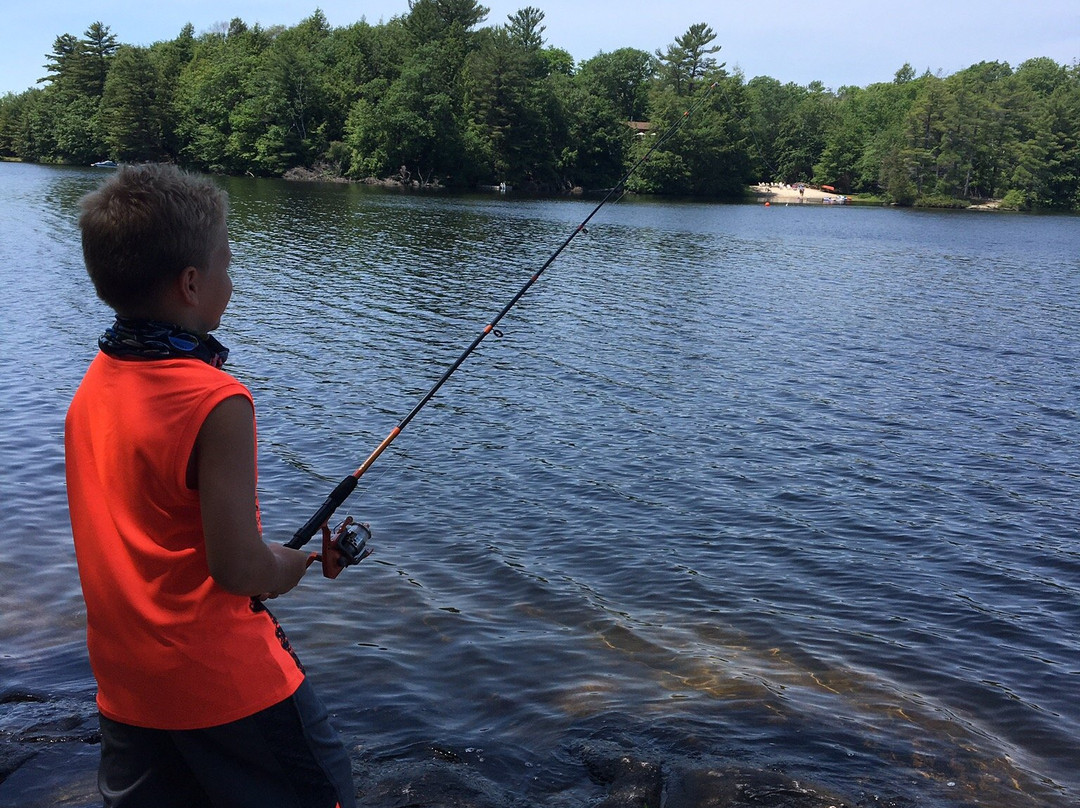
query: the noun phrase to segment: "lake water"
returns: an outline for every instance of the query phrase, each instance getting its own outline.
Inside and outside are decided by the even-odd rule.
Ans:
[[[391,762],[452,759],[528,804],[587,805],[603,794],[575,753],[586,743],[607,743],[660,762],[778,772],[863,805],[1067,807],[1080,802],[1080,220],[1073,217],[659,202],[625,199],[605,208],[381,458],[343,510],[372,525],[376,555],[332,582],[313,575],[273,606],[365,772]],[[229,179],[236,293],[218,336],[232,351],[229,368],[254,391],[259,425],[260,492],[267,538],[283,542],[370,452],[582,219],[596,202],[396,193],[356,186]],[[0,786],[0,805],[93,805],[93,684],[83,650],[84,615],[70,542],[63,484],[62,425],[65,408],[110,318],[84,275],[75,225],[77,199],[103,177],[98,171],[0,163],[0,275],[7,305],[0,331],[0,736],[22,763]]]

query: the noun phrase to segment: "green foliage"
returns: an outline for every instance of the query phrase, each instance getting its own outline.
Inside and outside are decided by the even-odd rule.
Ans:
[[[257,173],[280,174],[295,166],[313,164],[327,149],[342,127],[330,105],[331,95],[327,87],[324,47],[331,31],[321,11],[296,26],[277,34],[257,57],[255,69],[246,86],[248,96],[233,115],[233,125],[241,155],[254,166]]]
[[[18,135],[27,101],[25,95],[18,96],[12,93],[7,93],[0,101],[0,158],[14,158],[18,156],[19,152],[17,147]]]
[[[264,129],[262,111],[255,100],[254,88],[262,61],[271,41],[270,35],[257,27],[250,29],[234,20],[229,34],[213,33],[199,37],[191,60],[179,76],[175,98],[181,147],[179,157],[199,168],[230,173],[255,172],[257,156],[254,141]]]
[[[960,209],[969,207],[969,203],[963,199],[959,199],[942,194],[935,194],[918,197],[914,203],[914,207],[946,209]]]
[[[661,83],[680,96],[689,96],[702,81],[707,81],[709,76],[724,66],[718,64],[712,55],[722,50],[720,45],[711,45],[718,35],[705,23],[696,23],[670,45],[665,52],[656,51],[656,55],[661,64]]]
[[[736,198],[741,196],[752,175],[748,149],[748,131],[745,123],[747,102],[740,79],[724,76],[722,69],[717,69],[708,77],[713,81],[710,85],[700,82],[697,91],[688,98],[679,97],[675,84],[660,88],[651,101],[654,111],[650,132],[637,144],[636,155],[644,156],[653,146],[652,139],[669,130],[682,118],[682,124],[650,157],[640,172],[630,179],[627,187],[641,193],[663,193]]]
[[[248,25],[239,18],[199,35],[189,23],[174,39],[145,47],[122,46],[104,23],[94,22],[81,36],[57,35],[38,88],[0,98],[0,155],[36,161],[85,163],[108,157],[130,161],[167,159],[210,171],[279,175],[297,166],[331,168],[354,178],[390,177],[463,186],[503,183],[541,190],[609,187],[698,101],[707,99],[653,154],[628,185],[639,192],[735,197],[753,180],[829,184],[842,193],[871,195],[899,205],[964,203],[999,198],[1005,207],[1080,210],[1080,68],[1037,57],[1014,68],[1000,62],[982,62],[949,76],[918,75],[906,63],[889,82],[829,91],[817,81],[805,86],[726,73],[715,30],[697,22],[656,54],[625,47],[576,64],[568,52],[546,44],[543,10],[527,5],[498,24],[485,25],[489,10],[474,0],[408,0],[408,12],[376,25],[363,21],[334,29],[320,10],[293,27]]]
[[[1074,114],[1080,110],[1080,82],[1075,74],[1046,60],[1031,60],[1015,72],[1003,63],[981,63],[944,79],[926,75],[915,82],[917,92],[909,108],[898,155],[920,196],[934,198],[988,199],[1000,197],[1015,189],[1045,206],[1077,209],[1077,129]]]
[[[486,19],[489,9],[480,5],[473,0],[409,0],[409,13],[405,19],[405,24],[414,44],[418,46],[426,43],[465,35]]]
[[[646,52],[630,48],[624,48],[608,54],[602,53],[583,63],[578,74],[578,83],[590,96],[597,97],[608,102],[613,111],[625,121],[647,121],[649,106],[649,91],[658,69],[659,62]]]
[[[543,42],[539,35],[543,14],[530,7],[511,17],[509,26],[491,29],[465,63],[463,75],[465,125],[468,133],[468,173],[482,183],[507,183],[515,186],[536,189],[563,187],[574,182],[562,173],[577,157],[568,151],[568,131],[575,125],[574,112],[565,102],[574,82],[563,72],[550,72],[556,64],[543,49]],[[598,122],[602,130],[607,124]]]
[[[911,175],[910,164],[905,151],[898,146],[894,146],[883,156],[880,169],[878,184],[885,199],[890,203],[903,206],[910,206],[914,204],[918,195],[917,189]]]
[[[350,176],[392,176],[424,183],[442,180],[461,182],[466,169],[464,162],[467,134],[463,120],[465,63],[478,48],[483,37],[469,30],[488,14],[486,9],[466,0],[451,2],[416,0],[407,19],[391,25],[392,42],[403,44],[397,68],[384,70],[359,89],[359,97],[353,102],[344,125],[343,141],[350,155]]]
[[[101,98],[110,65],[119,46],[117,40],[108,27],[96,21],[84,33],[84,39],[79,39],[70,34],[59,35],[55,40],[52,53],[46,55],[48,76],[38,82],[50,82],[54,91],[68,98],[83,96]]]
[[[539,8],[528,6],[508,16],[509,24],[507,30],[512,44],[526,52],[537,52],[544,46],[543,31],[547,28],[541,24],[545,15]]]
[[[1028,200],[1027,195],[1024,191],[1013,189],[1006,193],[1001,202],[999,207],[1003,210],[1021,211],[1030,209],[1030,204]]]
[[[39,161],[43,159],[41,136],[36,126],[40,113],[44,91],[37,89],[32,89],[20,94],[7,93],[0,101],[0,155],[10,158],[21,158],[27,160]]]
[[[836,98],[827,92],[819,85],[811,85],[792,107],[781,123],[781,133],[776,141],[776,174],[782,180],[789,183],[814,181],[815,168],[824,155],[829,134],[843,133],[843,129],[836,124]],[[841,159],[855,159],[847,155],[842,155]],[[828,180],[836,180],[835,176],[826,175]],[[843,149],[843,144],[837,144],[836,149]],[[845,161],[839,170],[846,168]],[[834,152],[833,159],[838,158]]]
[[[158,82],[157,73],[146,49],[126,46],[119,50],[107,78],[99,112],[110,157],[117,160],[135,162],[159,159],[165,152],[163,121],[160,116],[156,96]]]
[[[806,119],[813,109],[813,102],[808,101],[810,90],[791,83],[784,85],[772,78],[758,77],[747,83],[747,91],[750,143],[749,152],[755,175],[761,179],[791,183],[809,181],[815,163],[820,159],[822,144],[813,124],[808,123]],[[816,148],[803,143],[795,132],[805,132],[809,129]]]
[[[104,92],[105,85],[112,60],[119,47],[116,36],[111,33],[109,28],[100,22],[95,22],[89,26],[77,52],[78,58],[74,64],[78,84],[84,94],[92,96],[101,96]]]
[[[689,195],[692,191],[692,172],[682,155],[669,150],[658,150],[643,163],[642,168],[627,183],[629,189],[637,193],[654,194]],[[635,151],[635,157],[644,157],[648,148],[647,142],[642,142]]]
[[[609,187],[623,175],[635,137],[624,116],[620,115],[610,99],[588,91],[577,82],[565,81],[557,92],[564,99],[568,131],[565,144],[559,157],[558,172],[569,184],[594,190]]]

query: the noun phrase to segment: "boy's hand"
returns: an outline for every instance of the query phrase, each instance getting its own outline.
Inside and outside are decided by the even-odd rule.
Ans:
[[[266,546],[273,556],[278,569],[278,574],[275,582],[279,584],[274,591],[262,593],[256,597],[261,601],[275,598],[287,592],[296,586],[303,577],[311,562],[310,553],[275,544],[270,544]]]

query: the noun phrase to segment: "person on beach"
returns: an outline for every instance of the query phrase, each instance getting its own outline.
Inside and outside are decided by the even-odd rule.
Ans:
[[[65,424],[65,458],[68,498],[78,569],[86,605],[88,654],[97,683],[101,733],[99,784],[106,808],[336,808],[354,808],[350,758],[285,635],[262,601],[288,592],[299,583],[312,559],[310,553],[263,541],[256,492],[256,446],[253,401],[249,390],[221,368],[228,352],[213,336],[232,294],[226,194],[211,182],[167,165],[124,166],[81,201],[80,227],[85,265],[99,297],[117,313],[69,406]]]

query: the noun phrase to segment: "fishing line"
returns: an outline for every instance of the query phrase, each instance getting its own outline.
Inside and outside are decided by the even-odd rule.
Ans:
[[[341,481],[307,522],[295,533],[285,546],[300,549],[318,532],[323,532],[324,556],[337,538],[331,539],[325,527],[328,520],[349,495],[356,489],[359,480],[408,425],[431,400],[445,383],[490,333],[502,337],[497,325],[529,290],[579,233],[586,232],[586,227],[600,209],[622,190],[629,179],[651,156],[678,131],[689,117],[701,107],[718,83],[713,82],[682,115],[631,167],[537,270],[466,348],[419,401],[401,420],[355,471]],[[363,528],[366,535],[360,542],[343,533],[342,537],[352,539],[358,557],[343,559],[342,564],[356,563],[363,557],[365,540],[369,534],[364,526],[354,525],[350,516],[338,530],[349,525]],[[324,574],[330,576],[324,559]],[[353,555],[347,550],[346,556]]]

